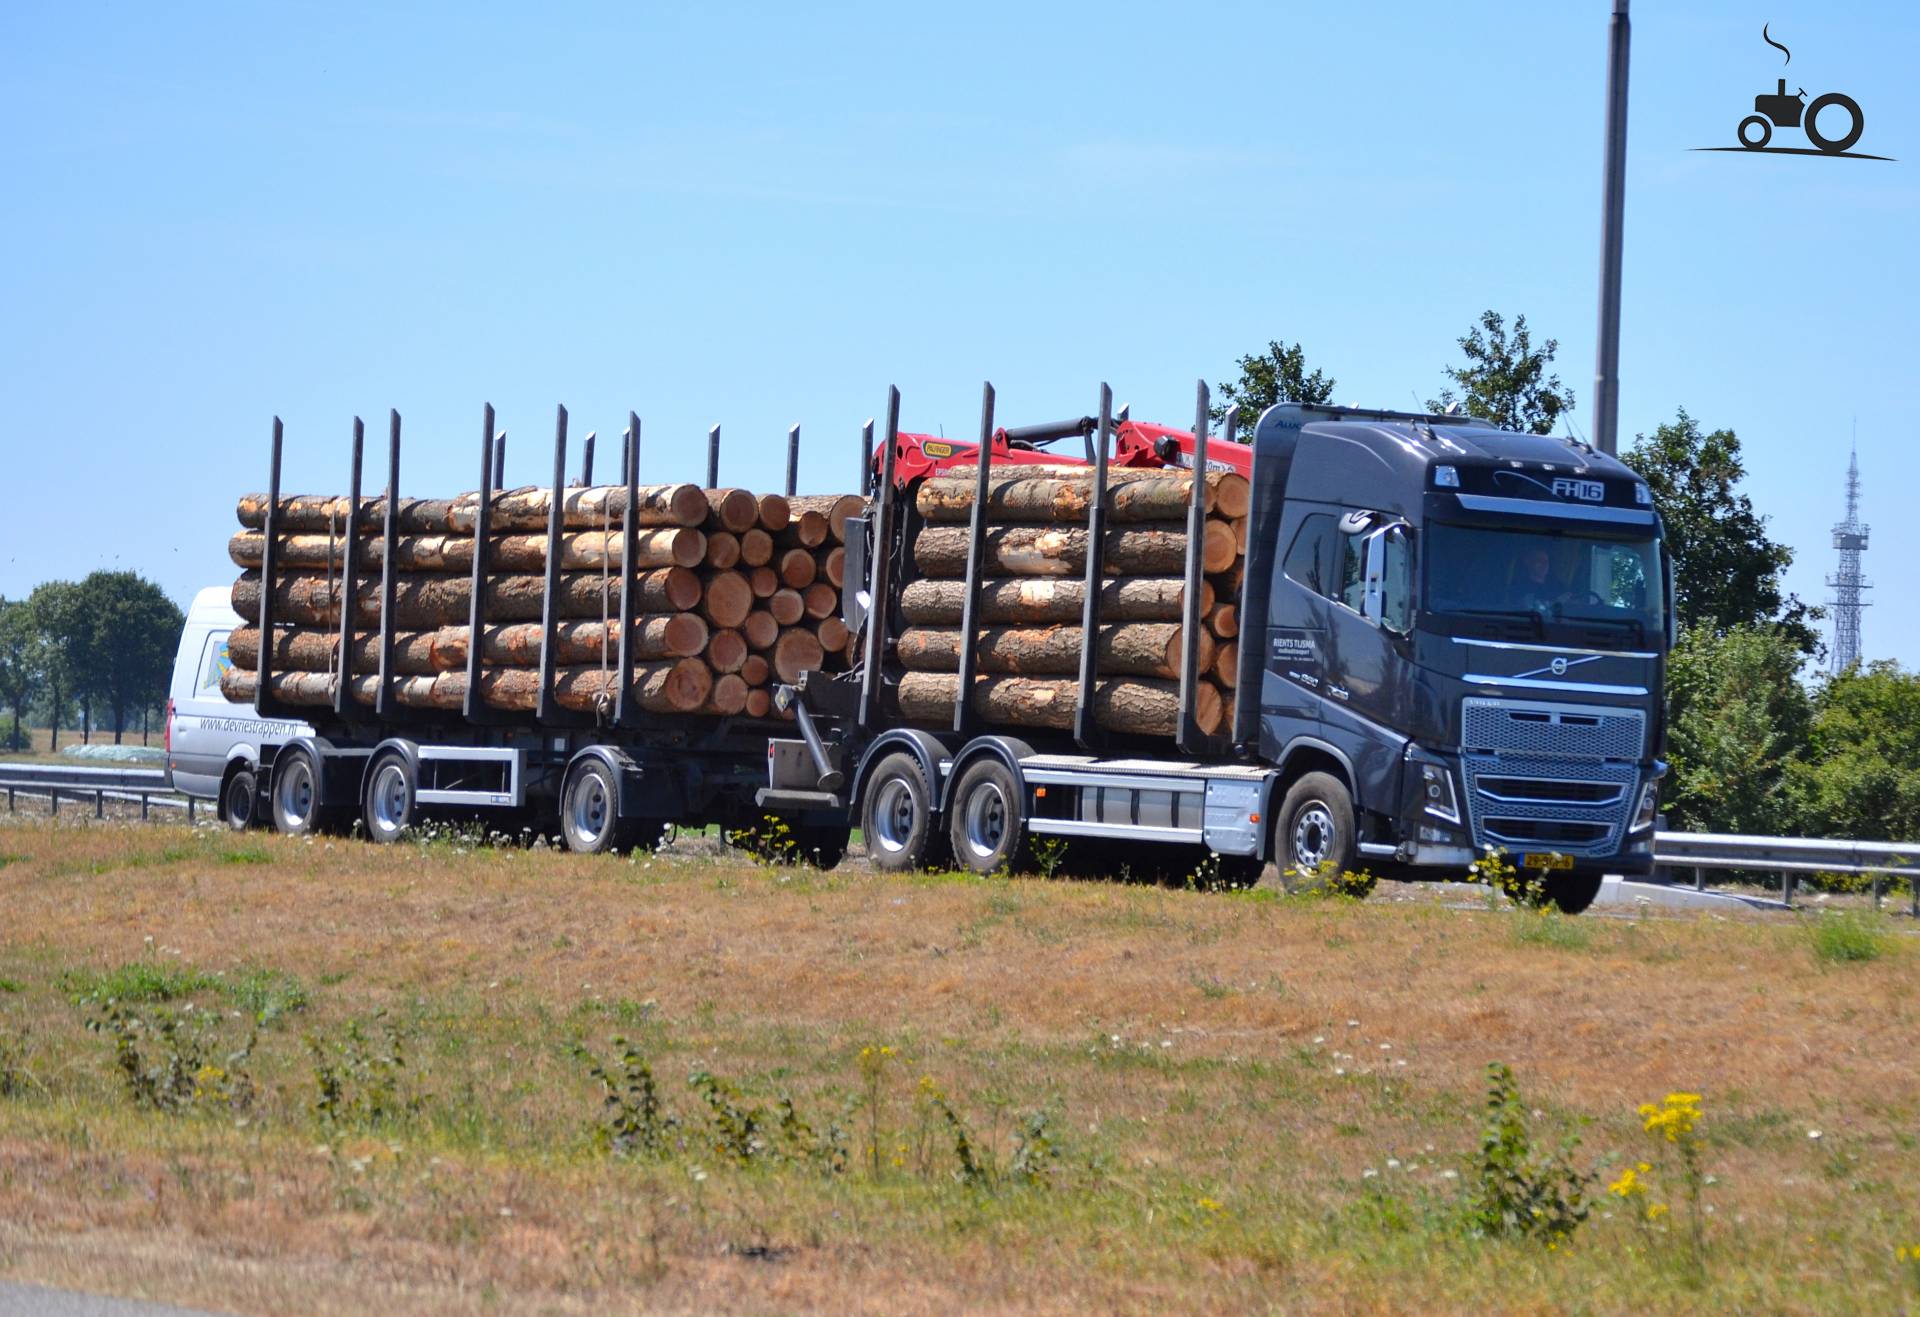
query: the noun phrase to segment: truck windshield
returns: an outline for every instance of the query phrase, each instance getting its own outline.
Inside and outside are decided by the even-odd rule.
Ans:
[[[1425,608],[1437,613],[1484,617],[1527,616],[1543,625],[1563,620],[1591,626],[1615,623],[1643,644],[1662,634],[1664,609],[1658,542],[1652,538],[1612,538],[1587,534],[1431,524],[1427,535]]]

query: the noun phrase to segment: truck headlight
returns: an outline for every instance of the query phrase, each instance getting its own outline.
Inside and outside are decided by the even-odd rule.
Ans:
[[[1653,827],[1656,821],[1658,796],[1658,779],[1649,781],[1644,785],[1634,817],[1629,830],[1636,833]]]
[[[1421,791],[1425,813],[1457,826],[1461,820],[1451,772],[1442,764],[1420,761],[1418,765]]]

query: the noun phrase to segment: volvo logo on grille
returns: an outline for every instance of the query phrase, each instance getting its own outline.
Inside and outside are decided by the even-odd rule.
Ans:
[[[1549,665],[1554,676],[1564,676],[1568,668],[1568,660],[1563,656],[1554,658]]]
[[[1596,661],[1602,656],[1597,654],[1584,657],[1571,659],[1565,656],[1556,656],[1545,666],[1517,674],[1520,679],[1536,677],[1548,673],[1556,677],[1564,677],[1571,668]]]

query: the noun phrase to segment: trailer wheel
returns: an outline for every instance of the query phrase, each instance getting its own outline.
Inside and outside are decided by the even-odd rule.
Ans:
[[[1601,874],[1564,873],[1550,876],[1546,883],[1546,897],[1564,913],[1570,915],[1582,913],[1592,904],[1601,890],[1603,879]]]
[[[637,821],[620,818],[618,811],[618,785],[610,768],[598,759],[587,759],[576,767],[568,779],[562,793],[560,813],[561,830],[568,849],[579,853],[600,853],[631,849],[638,832]]]
[[[1283,874],[1290,869],[1309,876],[1331,863],[1336,873],[1352,869],[1358,851],[1353,804],[1348,788],[1337,778],[1325,772],[1311,772],[1302,776],[1287,792],[1278,818],[1275,854]]]
[[[868,854],[873,867],[889,872],[905,872],[933,864],[934,836],[932,790],[915,755],[902,752],[886,756],[872,771],[864,788],[861,824]]]
[[[949,815],[950,838],[955,856],[960,864],[976,873],[1023,872],[1031,868],[1031,852],[1028,842],[1021,789],[1012,772],[998,760],[981,759],[967,769],[956,785]]]
[[[296,748],[282,753],[274,763],[270,801],[272,823],[277,832],[287,835],[311,835],[321,830],[320,786],[318,768],[313,756],[307,750]]]
[[[229,829],[239,832],[247,831],[255,825],[258,813],[257,778],[252,769],[240,768],[228,777],[222,793],[222,813]]]
[[[368,839],[379,844],[391,844],[400,840],[407,830],[417,822],[416,780],[412,765],[405,753],[390,749],[377,756],[369,766],[364,780],[362,817]]]

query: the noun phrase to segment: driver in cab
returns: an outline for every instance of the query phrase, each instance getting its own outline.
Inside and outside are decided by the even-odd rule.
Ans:
[[[1521,549],[1517,565],[1516,598],[1521,607],[1531,610],[1549,611],[1565,603],[1569,593],[1553,577],[1551,555],[1546,545],[1534,544]]]

